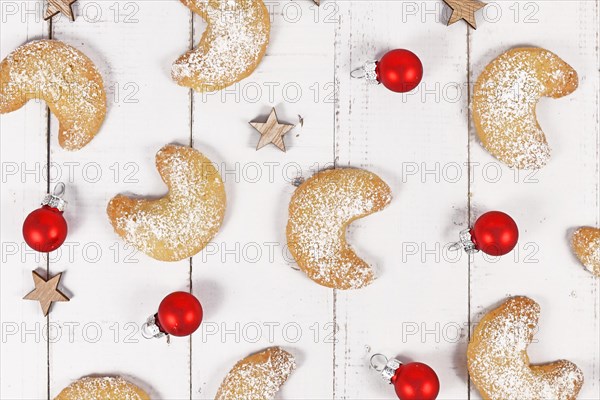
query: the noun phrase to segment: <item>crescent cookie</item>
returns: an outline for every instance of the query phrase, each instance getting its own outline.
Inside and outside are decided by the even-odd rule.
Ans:
[[[151,398],[144,391],[135,385],[120,377],[84,377],[72,383],[61,391],[53,400],[148,400]]]
[[[481,143],[491,154],[509,166],[521,169],[539,169],[546,164],[550,156],[550,149],[536,116],[536,105],[541,97],[560,98],[573,92],[578,86],[578,75],[572,67],[552,52],[539,48],[515,48],[504,53],[488,64],[478,78],[474,87],[472,108],[474,124]]]
[[[270,23],[269,13],[262,0],[181,0],[181,2],[206,21],[207,25],[197,48],[187,52],[174,62],[172,69],[172,77],[179,85],[192,88],[199,92],[203,92],[220,90],[242,80],[253,72],[263,58],[269,41]]]
[[[211,161],[195,149],[174,145],[166,145],[156,155],[156,165],[159,173],[170,190],[164,197],[157,199],[141,199],[118,195],[109,202],[107,212],[114,231],[127,242],[139,250],[156,259],[164,261],[178,261],[192,256],[200,252],[217,233],[224,218],[226,199],[223,181]]]
[[[11,112],[20,108],[32,99],[44,100],[59,122],[59,145],[68,150],[79,150],[92,140],[99,130],[104,120],[106,112],[106,96],[102,78],[93,62],[80,51],[60,41],[54,40],[38,40],[22,45],[6,57],[0,64],[0,114]]]
[[[574,363],[564,360],[542,365],[530,365],[527,348],[532,341],[537,328],[540,311],[539,304],[526,297],[515,297],[507,300],[497,308],[485,315],[475,329],[467,350],[468,368],[472,380],[484,399],[499,400],[511,399],[528,400],[539,400],[546,399],[569,400],[575,399],[583,384],[583,373]]]
[[[295,359],[291,354],[278,347],[272,347],[257,353],[253,354],[237,362],[224,379],[218,390],[215,400],[262,400],[273,399],[278,390],[285,382],[296,367]]]
[[[289,205],[289,218],[287,226],[287,239],[289,250],[299,266],[312,280],[324,286],[339,289],[356,289],[369,285],[374,278],[373,269],[353,251],[346,240],[346,228],[355,220],[381,210],[391,201],[391,188],[375,174],[365,170],[350,168],[322,170],[296,188]]]
[[[587,270],[596,276],[600,278],[600,229],[589,227],[581,227],[574,232],[571,239],[571,246],[574,253]]]

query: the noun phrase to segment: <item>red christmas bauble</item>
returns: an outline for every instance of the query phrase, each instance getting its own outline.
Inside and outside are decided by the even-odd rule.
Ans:
[[[401,93],[410,91],[417,87],[421,80],[423,75],[423,67],[421,62],[417,55],[408,50],[402,49],[398,49],[387,52],[377,63],[376,70],[377,80],[387,88],[392,91]]]
[[[514,220],[508,214],[498,211],[490,211],[480,216],[476,221],[471,231],[472,240],[476,248],[487,254],[494,256],[500,256],[509,253],[516,246],[519,235],[518,228]]]
[[[440,386],[438,377],[434,370],[426,364],[418,362],[413,362],[400,365],[392,378],[392,382],[394,386],[396,394],[400,400],[436,400]]]
[[[201,323],[203,315],[203,311],[200,303],[196,297],[189,293],[180,291],[172,293],[165,297],[160,303],[157,315],[157,322],[159,326],[164,332],[174,336],[186,336],[191,334],[197,330]]]
[[[44,204],[42,207],[30,213],[24,221],[22,232],[26,243],[33,249],[40,252],[50,252],[55,250],[63,244],[66,238],[68,229],[67,224],[62,211]]]

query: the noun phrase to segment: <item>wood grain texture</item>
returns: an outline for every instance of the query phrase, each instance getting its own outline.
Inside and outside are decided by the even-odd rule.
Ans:
[[[370,354],[379,352],[402,361],[420,361],[428,364],[438,373],[441,383],[440,399],[463,399],[467,397],[466,356],[466,333],[468,289],[468,265],[466,257],[449,252],[446,247],[467,224],[467,193],[468,177],[464,165],[467,161],[467,99],[465,90],[467,51],[464,29],[449,29],[442,23],[423,23],[420,15],[407,18],[400,24],[394,22],[404,11],[402,3],[390,4],[383,13],[380,2],[340,2],[340,19],[336,36],[336,75],[339,93],[336,111],[335,142],[337,165],[366,168],[377,174],[391,186],[393,200],[384,211],[356,222],[350,227],[349,240],[359,253],[376,265],[378,278],[370,286],[355,293],[336,292],[336,320],[340,327],[335,354],[335,398],[389,399],[394,397],[393,387],[385,383],[369,366]],[[424,66],[424,79],[416,90],[404,95],[391,92],[381,85],[369,86],[362,80],[350,80],[350,72],[367,60],[377,59],[393,48],[408,48],[420,57]],[[354,32],[370,32],[363,36]]]
[[[332,399],[333,293],[309,280],[295,265],[287,248],[285,236],[289,200],[295,188],[291,182],[298,176],[310,177],[315,171],[333,164],[332,126],[334,113],[332,95],[334,24],[324,18],[329,14],[314,14],[318,11],[332,13],[333,9],[318,8],[310,2],[296,2],[288,7],[283,3],[272,3],[271,40],[265,57],[253,75],[224,91],[203,96],[194,94],[193,142],[195,147],[217,163],[225,182],[228,199],[228,209],[221,232],[203,252],[193,258],[192,290],[205,306],[205,320],[192,342],[193,382],[192,399],[210,399],[214,397],[223,378],[241,355],[253,353],[266,347],[278,346],[294,355],[298,366],[278,394],[278,398]],[[272,107],[276,107],[278,116],[283,122],[294,123],[301,114],[305,125],[296,127],[285,137],[287,152],[267,148],[256,152],[256,132],[246,121],[266,119]],[[196,34],[201,34],[201,28],[195,28]]]
[[[478,0],[443,0],[452,10],[450,17],[448,20],[447,24],[451,25],[461,20],[463,20],[470,25],[473,29],[477,29],[476,19],[476,15],[477,11],[484,7],[487,4]]]
[[[481,23],[476,33],[469,34],[471,83],[491,60],[509,48],[525,45],[542,47],[554,52],[569,63],[577,72],[580,78],[578,90],[562,99],[544,99],[537,105],[537,117],[554,154],[545,167],[537,172],[514,171],[496,160],[482,148],[472,126],[470,134],[471,162],[476,167],[470,189],[471,221],[487,210],[501,210],[511,215],[519,226],[520,236],[517,248],[509,255],[499,258],[492,258],[477,254],[471,263],[470,298],[471,323],[476,324],[484,313],[497,305],[507,296],[526,295],[539,303],[543,311],[536,336],[537,342],[529,348],[531,363],[559,359],[569,359],[583,370],[585,382],[579,396],[583,400],[600,398],[599,354],[600,342],[598,312],[600,304],[599,281],[581,267],[570,250],[569,233],[580,225],[598,225],[599,201],[598,149],[599,144],[598,117],[598,3],[583,1],[572,3],[543,1],[532,7],[524,3],[501,3],[500,13],[503,17],[493,23]],[[473,389],[472,398],[479,398],[479,394]]]
[[[48,110],[43,102],[31,101],[18,111],[0,115],[0,159],[4,178],[0,185],[1,200],[0,215],[0,238],[3,255],[0,268],[0,321],[2,328],[2,339],[0,343],[0,398],[46,398],[48,389],[47,358],[47,344],[43,337],[47,332],[47,319],[42,316],[37,303],[22,300],[23,296],[32,289],[31,270],[35,268],[47,269],[47,258],[29,250],[22,236],[23,221],[30,212],[37,208],[49,188],[43,167],[46,163],[47,149],[46,133]],[[0,26],[0,59],[4,58],[19,46],[31,40],[47,37],[48,26],[42,19],[40,13],[34,13],[28,17],[23,17],[25,5],[2,3],[2,19]]]
[[[60,13],[66,16],[73,21],[75,20],[75,15],[72,9],[72,5],[77,0],[47,0],[47,6],[46,11],[44,17],[45,20],[49,20],[54,16]]]
[[[64,329],[62,338],[50,344],[50,379],[52,397],[74,380],[91,374],[122,375],[145,390],[153,398],[189,398],[190,377],[189,338],[173,338],[169,344],[166,340],[147,340],[140,335],[140,326],[148,316],[155,313],[161,300],[169,293],[180,290],[189,290],[189,260],[172,263],[159,262],[128,246],[114,233],[105,211],[109,200],[120,192],[165,194],[167,189],[156,170],[155,153],[167,143],[189,144],[191,118],[188,92],[172,82],[170,75],[171,62],[188,46],[190,28],[189,9],[175,1],[110,2],[78,1],[82,15],[73,23],[63,19],[53,24],[53,37],[62,40],[86,53],[97,65],[104,79],[108,97],[107,118],[94,143],[75,153],[62,151],[51,139],[50,161],[60,169],[64,181],[69,175],[68,165],[72,165],[72,180],[68,182],[65,196],[69,203],[69,209],[65,214],[71,227],[67,241],[72,243],[70,252],[64,251],[50,262],[50,269],[67,270],[65,285],[77,293],[67,308],[55,309],[50,319]],[[50,135],[57,135],[57,125],[52,121]],[[67,335],[69,323],[74,324],[72,338]],[[168,373],[163,369],[168,363]]]
[[[22,298],[28,300],[38,301],[42,309],[43,315],[47,317],[53,302],[68,302],[69,298],[58,289],[62,273],[57,274],[51,277],[45,278],[35,271],[32,271],[32,274],[35,288]]]
[[[259,150],[268,144],[272,144],[284,152],[287,150],[283,139],[284,135],[290,131],[295,125],[282,123],[278,120],[275,108],[272,108],[271,112],[265,122],[250,122],[250,125],[258,131],[261,134],[255,150]]]

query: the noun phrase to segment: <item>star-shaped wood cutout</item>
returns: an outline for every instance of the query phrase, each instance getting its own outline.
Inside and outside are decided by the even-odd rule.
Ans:
[[[276,113],[275,108],[273,108],[266,122],[262,123],[258,122],[250,122],[250,125],[254,127],[261,135],[261,137],[257,145],[256,150],[258,150],[270,143],[276,146],[285,153],[286,149],[283,139],[283,136],[292,129],[295,125],[279,123]]]
[[[487,4],[483,2],[478,0],[444,0],[445,3],[452,9],[452,13],[448,21],[447,25],[450,25],[462,19],[466,21],[473,29],[476,29],[476,20],[475,13]]]
[[[69,301],[70,299],[57,288],[61,278],[62,272],[46,280],[36,272],[32,271],[33,278],[35,286],[35,289],[26,295],[23,299],[39,301],[45,317],[48,315],[51,306],[53,302],[62,301]]]
[[[75,21],[75,17],[71,7],[73,3],[78,0],[48,0],[48,2],[44,19],[45,20],[51,19],[51,18],[59,13],[62,13],[71,19],[71,21]]]

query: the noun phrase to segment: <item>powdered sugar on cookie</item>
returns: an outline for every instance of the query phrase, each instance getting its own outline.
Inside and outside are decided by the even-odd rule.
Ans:
[[[510,166],[522,169],[535,169],[543,167],[550,157],[550,148],[536,117],[536,105],[541,97],[559,98],[571,93],[577,88],[578,82],[577,73],[566,63],[553,53],[539,48],[519,48],[507,51],[488,64],[476,82],[473,95],[473,117],[476,129],[484,147],[492,154]]]
[[[0,114],[20,109],[28,100],[35,98],[44,100],[59,120],[59,142],[66,150],[77,150],[86,145],[97,133],[104,119],[106,111],[106,96],[101,76],[90,59],[78,50],[62,42],[55,40],[40,40],[30,42],[18,48],[4,59],[0,65]]]
[[[175,261],[190,257],[202,250],[218,231],[223,220],[225,209],[225,196],[224,185],[218,172],[209,159],[194,149],[181,146],[167,145],[156,154],[157,168],[170,190],[166,196],[158,200],[136,199],[120,195],[110,201],[107,212],[116,232],[137,249],[155,258],[166,261]]]
[[[589,227],[582,227],[575,231],[571,239],[571,244],[573,251],[580,261],[586,268],[589,271],[600,278],[600,229]]]
[[[296,367],[294,356],[278,347],[273,347],[252,355],[238,362],[227,375],[223,381],[214,400],[240,400],[273,399],[276,393],[285,382]]]
[[[86,377],[72,383],[62,391],[54,400],[101,400],[108,399],[131,400],[149,400],[149,396],[141,389],[121,377]]]
[[[261,0],[182,0],[183,3],[206,20],[208,25],[197,48],[186,53],[175,62],[172,69],[172,78],[181,85],[191,87],[198,91],[206,91],[219,90],[236,82],[249,75],[256,67],[265,53],[269,38],[270,24],[268,11]]]
[[[583,384],[583,374],[575,364],[565,360],[543,365],[531,365],[526,351],[534,336],[539,318],[540,308],[538,304],[526,297],[515,297],[508,300],[499,307],[486,315],[475,329],[472,340],[468,347],[468,367],[471,378],[485,399],[549,399],[574,400]]]
[[[391,189],[376,175],[364,170],[348,168],[322,171],[304,182],[295,192],[290,203],[287,230],[288,246],[298,265],[312,279],[325,286],[341,289],[355,289],[368,285],[374,278],[372,268],[355,254],[345,240],[346,227],[353,221],[383,209],[391,200]]]

